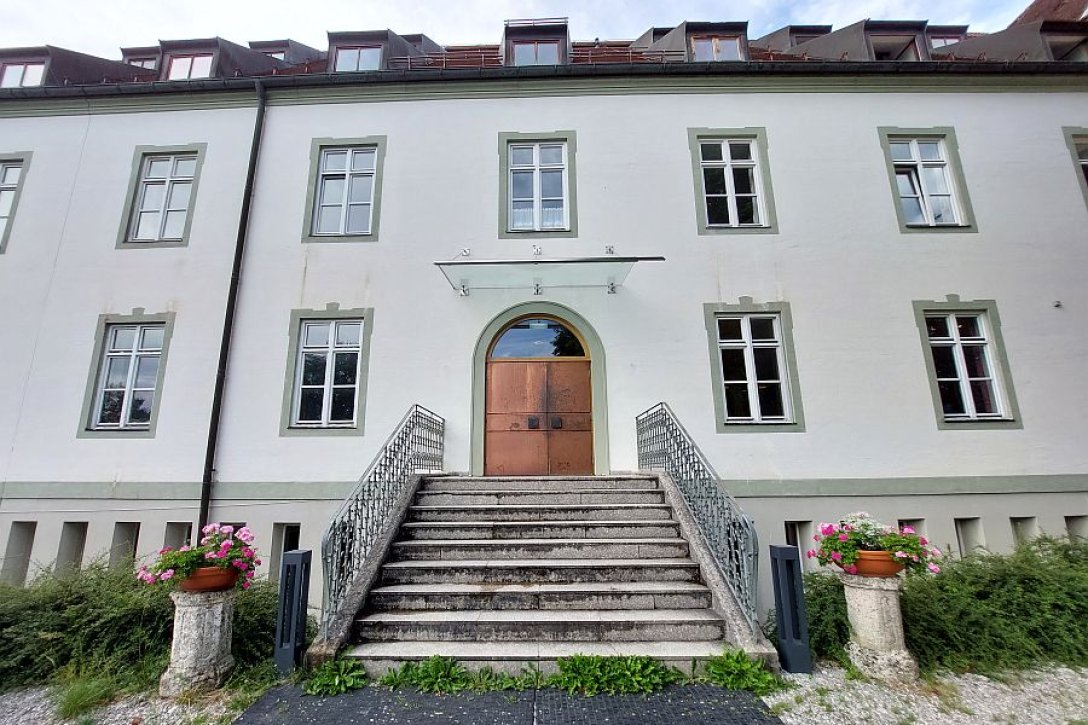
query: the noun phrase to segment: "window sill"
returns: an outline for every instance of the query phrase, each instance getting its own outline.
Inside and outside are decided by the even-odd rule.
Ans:
[[[905,233],[965,233],[963,232],[974,233],[978,231],[974,224],[953,224],[931,225],[901,224],[901,231]]]
[[[576,230],[572,227],[563,228],[536,230],[500,230],[499,238],[538,238],[561,237],[573,238],[577,236]]]
[[[1008,416],[1001,418],[938,418],[938,428],[942,430],[982,430],[1005,429],[1023,429],[1022,421]]]
[[[89,427],[80,429],[77,434],[77,438],[112,438],[116,439],[133,438],[153,438],[155,434],[152,426],[140,428],[111,428],[107,427],[101,428],[91,428]]]
[[[717,420],[717,433],[796,433],[805,432],[804,424],[798,421],[786,422],[752,422],[734,421],[726,422]]]
[[[127,239],[120,242],[116,247],[120,249],[144,249],[180,247],[188,246],[188,239],[162,240],[137,240]]]
[[[361,234],[311,235],[306,235],[302,237],[302,243],[340,243],[363,242],[378,242],[378,237],[376,232]]]
[[[327,426],[311,426],[293,425],[281,429],[280,435],[284,437],[297,436],[301,437],[314,436],[359,436],[363,435],[363,429],[361,425],[357,424],[351,425]]]
[[[777,226],[772,225],[755,225],[733,226],[725,226],[708,225],[704,226],[700,226],[698,232],[701,235],[738,234],[778,234]]]

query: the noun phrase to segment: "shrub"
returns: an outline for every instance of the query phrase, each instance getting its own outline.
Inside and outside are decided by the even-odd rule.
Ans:
[[[557,659],[558,672],[547,679],[547,685],[564,690],[569,694],[579,693],[588,697],[601,693],[611,694],[622,693],[650,693],[684,680],[684,674],[650,657],[642,656],[617,656],[613,657],[577,655]]]
[[[844,648],[849,639],[850,631],[842,583],[835,576],[822,573],[811,573],[804,576],[804,593],[809,629],[809,643],[813,658],[830,659],[845,665],[847,660]]]
[[[364,667],[359,661],[348,659],[337,659],[327,661],[311,673],[304,685],[304,692],[308,695],[333,696],[343,694],[351,690],[362,688],[368,684],[369,679]]]
[[[746,690],[761,696],[770,694],[786,687],[785,681],[768,670],[761,661],[754,660],[741,650],[727,651],[722,654],[714,656],[707,661],[703,679],[712,684],[732,690]]]

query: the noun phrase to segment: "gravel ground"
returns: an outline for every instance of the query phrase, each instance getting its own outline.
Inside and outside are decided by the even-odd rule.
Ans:
[[[1026,725],[1064,725],[1081,722],[1088,725],[1088,669],[1074,670],[1063,667],[1012,674],[999,680],[975,675],[947,675],[914,685],[894,688],[870,682],[846,680],[845,669],[818,665],[813,675],[785,675],[796,687],[763,699],[786,725],[930,725],[991,724],[996,723]]]
[[[93,723],[97,725],[188,725],[192,723],[203,723],[207,725],[230,720],[224,718],[228,710],[226,701],[210,698],[191,705],[161,699],[154,696],[137,696],[122,699],[90,714],[90,719],[66,721],[70,723]],[[58,725],[63,722],[55,716],[55,705],[47,688],[30,688],[0,695],[0,725]]]

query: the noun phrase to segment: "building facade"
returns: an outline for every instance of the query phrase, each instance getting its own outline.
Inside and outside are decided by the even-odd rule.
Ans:
[[[197,523],[204,492],[211,520],[248,523],[273,574],[284,548],[318,548],[325,525],[411,404],[421,404],[446,418],[445,469],[480,474],[600,474],[638,469],[634,416],[666,401],[758,529],[761,545],[809,540],[815,524],[861,508],[886,521],[910,522],[939,545],[1004,551],[1035,533],[1088,535],[1088,387],[1078,375],[1088,352],[1088,68],[1084,20],[1040,21],[981,37],[959,27],[868,21],[839,30],[807,25],[748,40],[744,23],[683,23],[628,42],[572,43],[564,20],[509,23],[496,46],[443,47],[424,35],[331,32],[327,54],[291,41],[265,41],[246,48],[218,39],[126,49],[123,64],[46,47],[0,52],[0,271],[0,537],[5,581],[20,583],[45,567],[77,567],[104,556],[117,563],[186,541]],[[504,360],[540,361],[541,384],[504,371]],[[549,398],[533,405],[501,397],[504,384]],[[320,577],[315,574],[310,603],[320,603]],[[762,610],[773,601],[764,576]]]

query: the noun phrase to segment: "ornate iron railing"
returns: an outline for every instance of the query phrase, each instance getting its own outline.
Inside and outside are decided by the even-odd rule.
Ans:
[[[728,584],[753,631],[758,631],[756,600],[758,549],[757,534],[752,519],[744,513],[734,499],[718,486],[719,478],[667,404],[663,402],[636,416],[639,469],[663,469],[676,483],[704,536],[720,572]]]
[[[382,533],[399,494],[416,473],[428,471],[438,471],[443,468],[445,419],[418,404],[412,406],[379,451],[354,490],[334,516],[322,540],[324,591],[322,629],[326,628],[361,570],[375,543]]]

